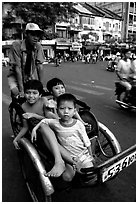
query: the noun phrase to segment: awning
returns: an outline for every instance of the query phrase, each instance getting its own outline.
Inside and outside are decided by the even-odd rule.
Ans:
[[[91,50],[96,49],[97,46],[93,45],[89,45],[87,46],[83,46],[87,49],[85,50]]]
[[[2,49],[10,49],[11,47],[11,45],[4,45],[3,44]]]
[[[69,47],[61,46],[62,47],[57,46],[56,49],[65,50],[65,49],[69,49]]]
[[[54,46],[43,46],[42,44],[43,49],[50,49]]]

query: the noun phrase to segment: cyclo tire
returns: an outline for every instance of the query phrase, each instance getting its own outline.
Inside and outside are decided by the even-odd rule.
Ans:
[[[111,158],[121,152],[121,148],[119,143],[115,136],[114,135],[106,126],[99,122],[98,121],[99,127],[99,133],[97,138],[97,142],[95,152],[96,156],[101,160],[101,162],[107,161],[110,157]]]
[[[12,102],[11,102],[9,106],[9,112],[11,125],[15,138],[20,131],[23,125],[22,114],[22,113],[21,109],[20,104],[16,104]]]
[[[17,150],[18,159],[19,159],[20,166],[24,180],[28,190],[31,197],[34,202],[51,202],[51,196],[45,196],[44,191],[44,190],[41,185],[39,178],[38,173],[35,168],[33,163],[30,158],[29,155],[25,149],[21,147],[21,149]],[[11,103],[9,106],[9,110],[11,126],[14,134],[14,136],[15,138],[21,129],[23,124],[22,115],[20,104],[11,102]],[[38,192],[38,190],[39,190],[39,196],[36,195],[36,192]],[[39,189],[36,191],[36,187]],[[33,185],[33,181],[35,182]],[[35,186],[35,191],[34,189]],[[37,182],[37,186],[36,184]],[[40,190],[41,188],[41,192]]]
[[[92,144],[94,137],[96,137],[95,147],[94,152],[95,156],[96,156],[100,163],[102,163],[112,157],[121,152],[121,148],[119,143],[114,135],[106,126],[99,122],[97,120],[93,113],[84,110],[79,112],[80,115],[85,122],[91,124],[92,126],[93,127],[91,132],[87,133],[91,141]]]
[[[45,188],[44,190],[40,181],[39,174],[36,169],[33,162],[30,157],[28,153],[25,149],[24,150],[23,148],[18,151],[18,156],[22,173],[24,179],[28,190],[31,197],[34,203],[35,202],[50,202],[52,201],[52,197],[51,195],[47,196],[45,194]]]

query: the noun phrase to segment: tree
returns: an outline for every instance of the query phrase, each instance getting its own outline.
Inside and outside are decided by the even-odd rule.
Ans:
[[[14,17],[15,20],[18,16],[20,18],[25,22],[32,22],[36,23],[43,29],[47,28],[47,26],[55,24],[56,21],[67,21],[71,15],[72,17],[74,13],[73,7],[72,7],[74,3],[70,2],[66,3],[67,2],[59,2],[61,3],[55,2],[10,2],[11,6],[11,12],[10,10],[7,19],[9,16],[9,25],[12,19],[12,22]],[[13,18],[11,18],[12,15]]]
[[[23,32],[23,29],[26,24],[26,23],[31,22],[38,24],[41,28],[41,29],[46,30],[44,39],[51,39],[57,36],[57,35],[54,31],[54,27],[55,23],[59,21],[62,22],[62,21],[66,22],[70,19],[69,18],[74,16],[74,12],[73,5],[76,3],[68,2],[42,2],[10,2],[11,8],[12,9],[8,11],[8,15],[7,16],[3,18],[3,27],[7,27],[10,28],[12,24],[16,22],[16,24],[18,31],[20,28],[20,33]],[[47,27],[48,29],[50,25],[53,29],[52,33],[47,32]],[[17,24],[17,19],[20,19],[20,23],[18,22]],[[7,3],[2,3],[5,4]]]

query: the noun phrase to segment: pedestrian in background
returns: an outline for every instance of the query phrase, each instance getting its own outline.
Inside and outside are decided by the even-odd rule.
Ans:
[[[28,23],[26,26],[26,35],[24,40],[17,40],[13,42],[9,55],[10,61],[10,67],[8,75],[8,83],[11,91],[11,95],[12,97],[16,97],[19,95],[24,95],[24,83],[31,79],[37,79],[41,81],[42,83],[43,79],[43,63],[45,60],[43,49],[39,41],[44,32],[40,29],[38,25],[34,23]]]

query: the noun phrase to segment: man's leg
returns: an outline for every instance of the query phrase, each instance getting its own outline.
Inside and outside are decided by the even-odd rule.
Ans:
[[[126,102],[127,104],[129,97],[130,91],[132,87],[130,83],[126,81],[127,82],[121,82],[121,83],[126,89],[125,93],[124,102]]]

